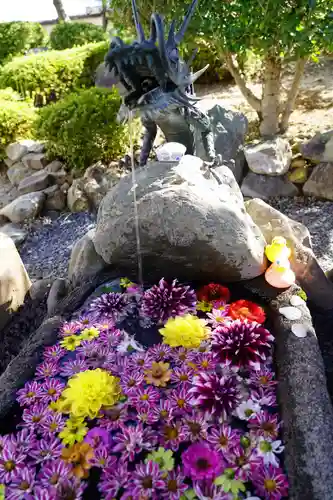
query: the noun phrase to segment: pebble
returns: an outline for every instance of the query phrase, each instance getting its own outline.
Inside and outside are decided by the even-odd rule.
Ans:
[[[305,325],[296,323],[291,326],[291,329],[295,336],[299,337],[300,338],[305,338],[307,335],[307,328]]]
[[[287,319],[291,321],[300,319],[302,315],[301,311],[295,307],[285,306],[287,307],[283,307],[279,308],[279,313],[285,317]]]
[[[290,300],[290,304],[293,306],[297,306],[306,305],[305,301],[299,296],[297,295],[293,295]]]

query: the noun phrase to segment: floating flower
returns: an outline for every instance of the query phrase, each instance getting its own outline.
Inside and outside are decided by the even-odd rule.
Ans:
[[[251,417],[248,421],[248,425],[250,429],[251,435],[259,437],[261,436],[265,438],[274,439],[278,437],[280,426],[277,415],[268,413],[266,410],[261,410],[261,411],[251,416]]]
[[[41,469],[38,475],[38,479],[43,486],[47,487],[56,487],[61,479],[69,476],[72,470],[72,466],[60,459],[47,462],[43,464]]]
[[[250,446],[242,446],[239,442],[238,446],[234,447],[227,456],[228,467],[233,469],[235,479],[240,480],[246,482],[250,480],[250,467],[253,462],[258,460],[254,452],[250,441]]]
[[[207,313],[208,323],[211,324],[212,328],[217,328],[220,324],[225,322],[231,319],[229,313],[229,307],[230,306],[226,305],[223,307],[218,308],[220,309],[213,309],[211,313],[209,312]]]
[[[145,464],[141,464],[137,465],[133,473],[133,479],[134,486],[131,492],[134,498],[150,498],[158,492],[155,491],[164,487],[164,483],[162,479],[160,470],[158,464],[151,461],[149,461]]]
[[[262,437],[259,437],[259,441],[256,450],[258,456],[261,457],[265,465],[269,465],[270,464],[275,467],[279,467],[279,461],[276,455],[282,453],[285,447],[282,445],[282,441],[278,440],[274,441],[268,440]]]
[[[62,499],[81,500],[82,498],[83,492],[85,488],[85,484],[73,476],[71,479],[66,478],[62,478],[57,486],[56,491],[56,498]],[[46,500],[50,500],[49,498]]]
[[[11,491],[5,498],[10,500],[19,499],[32,498],[32,495],[35,483],[35,470],[30,467],[24,467],[18,469],[11,483]]]
[[[94,456],[94,451],[88,443],[85,442],[81,443],[77,443],[69,448],[64,448],[62,451],[62,459],[73,466],[71,473],[79,479],[88,478],[89,470],[92,466],[91,461]]]
[[[209,425],[204,416],[199,414],[195,414],[197,415],[189,416],[184,418],[184,426],[188,435],[188,441],[195,442],[207,439],[207,432]]]
[[[210,329],[206,325],[206,321],[190,314],[186,314],[185,316],[181,316],[174,318],[170,318],[162,329],[159,330],[163,338],[163,342],[173,347],[182,346],[188,348],[195,348],[199,347],[200,343],[208,337],[210,333]]]
[[[271,344],[274,339],[270,332],[257,323],[252,323],[248,321],[236,320],[233,323],[222,325],[214,330],[212,336],[212,349],[220,362],[231,361],[234,366],[241,367],[251,367],[258,368],[262,362],[266,360],[270,353],[271,349]]]
[[[88,429],[86,425],[82,419],[75,419],[70,418],[66,422],[64,429],[59,433],[59,437],[65,445],[73,446],[75,442],[82,442],[84,438],[88,431]]]
[[[239,445],[241,434],[239,430],[233,429],[227,424],[223,424],[217,427],[212,427],[209,432],[208,439],[207,437],[208,442],[212,444],[216,450],[220,451],[223,455],[223,456],[227,457],[232,450]]]
[[[23,422],[24,422],[23,426],[31,430],[39,429],[43,422],[47,414],[46,406],[40,403],[36,404],[28,408],[24,409],[22,417]]]
[[[173,453],[171,450],[167,450],[162,447],[159,447],[158,450],[155,450],[148,454],[145,460],[145,463],[149,462],[147,461],[152,461],[158,464],[161,471],[169,471],[173,470],[175,463],[175,461],[173,457]]]
[[[242,420],[249,420],[250,417],[254,414],[260,411],[260,405],[252,400],[253,399],[248,399],[250,400],[244,401],[236,408],[235,412],[238,418]]]
[[[108,499],[117,497],[118,493],[123,489],[127,488],[130,476],[126,466],[124,463],[118,463],[117,466],[109,467],[103,470],[101,480],[98,485],[99,490],[102,494],[102,496]]]
[[[108,467],[112,467],[116,466],[117,460],[117,458],[113,456],[110,456],[108,448],[102,445],[97,448],[94,449],[94,456],[91,460],[91,462],[92,466],[101,468],[103,469]]]
[[[129,419],[128,413],[128,409],[127,405],[117,405],[107,410],[103,410],[104,416],[99,422],[100,426],[108,430],[109,431],[119,429],[124,422]]]
[[[40,427],[41,432],[44,437],[51,436],[57,434],[62,431],[65,425],[65,421],[63,416],[59,413],[55,412],[51,412],[46,415],[41,424],[41,429]]]
[[[73,336],[68,336],[66,337],[62,340],[60,342],[61,347],[62,347],[68,351],[73,351],[80,345],[82,340],[79,335],[71,335]]]
[[[165,387],[170,380],[172,371],[170,369],[170,364],[161,362],[153,362],[150,368],[145,370],[145,380],[147,384],[151,384],[157,387]]]
[[[197,297],[199,301],[203,301],[209,303],[215,301],[224,301],[225,303],[229,302],[230,298],[230,292],[228,288],[216,283],[211,283],[204,286],[197,291]]]
[[[146,405],[151,406],[158,402],[160,398],[160,394],[157,390],[150,386],[146,387],[138,387],[135,392],[129,396],[129,402],[134,406],[139,406]]]
[[[149,353],[142,350],[142,352],[133,353],[130,357],[124,359],[128,359],[132,369],[136,370],[137,369],[148,369],[151,364],[154,360],[155,359],[152,359]]]
[[[185,481],[185,476],[180,472],[180,468],[175,469],[168,473],[167,477],[163,478],[164,485],[162,489],[162,493],[160,497],[166,500],[179,500],[179,498],[183,498],[182,496],[185,491],[189,488]]]
[[[190,357],[192,351],[183,347],[178,347],[180,348],[175,348],[171,351],[173,351],[173,360],[174,364],[178,366],[182,365],[182,366],[189,361],[189,355]]]
[[[17,392],[17,400],[21,406],[29,406],[39,401],[43,393],[41,384],[35,381],[31,381],[26,383],[22,389]]]
[[[287,479],[282,470],[282,469],[274,467],[271,465],[266,466],[264,465],[259,466],[255,465],[252,470],[252,481],[254,485],[256,493],[269,500],[279,500],[284,497],[287,497],[288,493],[288,484]]]
[[[203,442],[199,442],[189,446],[185,452],[183,452],[181,457],[185,475],[194,480],[211,480],[217,477],[223,469],[223,462],[219,453],[207,443]]]
[[[122,353],[128,353],[134,351],[142,352],[143,351],[143,347],[131,336],[126,333],[125,333],[122,341],[120,341],[117,347],[117,352]]]
[[[184,286],[177,284],[177,280],[174,280],[170,285],[166,280],[161,279],[158,285],[155,285],[145,292],[142,299],[142,310],[143,314],[161,324],[165,323],[170,318],[184,315],[188,313],[195,312],[196,308],[196,293],[188,286]]]
[[[232,498],[229,494],[224,492],[224,491],[221,487],[217,486],[213,483],[209,482],[198,482],[194,481],[194,496],[188,497],[192,500],[196,499],[201,500],[231,500]]]
[[[261,406],[275,406],[277,405],[276,394],[272,389],[259,387],[257,390],[251,392],[251,398],[253,401]]]
[[[175,414],[178,415],[182,415],[185,413],[192,413],[192,407],[189,400],[189,393],[187,387],[181,387],[171,391],[168,396],[170,401],[173,406]]]
[[[136,418],[141,422],[145,424],[150,425],[157,422],[158,421],[158,417],[155,412],[147,406],[145,405],[142,407],[137,407],[137,414]]]
[[[94,327],[90,327],[83,330],[79,336],[81,340],[90,341],[98,337],[100,333],[98,329]]]
[[[212,303],[203,301],[198,301],[196,307],[197,311],[206,312],[206,313],[211,311],[213,307]]]
[[[64,388],[64,384],[58,380],[54,379],[47,379],[42,385],[42,392],[41,401],[45,403],[49,403],[51,401],[56,401],[60,396]]]
[[[34,459],[34,463],[37,464],[44,461],[48,460],[52,460],[60,457],[61,453],[63,447],[60,440],[52,436],[53,437],[46,438],[36,441],[36,442],[33,448],[28,454]]]
[[[60,375],[63,377],[71,377],[80,372],[85,371],[89,368],[85,360],[81,358],[77,357],[76,359],[67,361],[63,363],[60,369]]]
[[[164,344],[158,344],[151,347],[148,351],[148,355],[153,359],[160,362],[164,362],[169,361],[172,359],[173,355],[173,350],[168,346]]]
[[[9,446],[15,449],[19,453],[23,453],[24,455],[28,454],[31,447],[34,447],[36,439],[34,432],[28,429],[24,428],[15,434],[8,435],[1,437],[0,435],[0,450],[2,450],[5,446]],[[1,442],[2,437],[2,444]]]
[[[150,433],[146,430],[144,430],[142,424],[139,424],[134,427],[128,427],[122,426],[120,429],[121,432],[115,435],[113,441],[112,451],[115,453],[121,452],[123,458],[128,460],[132,462],[135,458],[135,455],[139,453],[143,450],[149,450],[153,447],[155,440],[151,442],[149,441]]]
[[[238,301],[231,303],[229,307],[229,313],[231,318],[235,320],[238,319],[243,320],[247,320],[253,322],[261,324],[265,322],[266,316],[264,310],[258,305],[250,301],[246,300],[238,300]]]
[[[64,401],[64,406],[69,405],[71,414],[75,417],[88,417],[92,419],[96,417],[102,407],[112,407],[120,398],[121,392],[118,378],[111,376],[107,371],[99,369],[93,370],[88,370],[75,375],[69,381],[67,387],[62,394]]]
[[[249,380],[248,381],[250,385],[256,388],[259,387],[264,388],[262,389],[269,388],[273,388],[277,385],[277,381],[275,379],[274,373],[269,368],[261,366],[259,370],[255,370],[250,372]]]
[[[152,409],[153,414],[157,417],[157,420],[161,420],[163,422],[170,422],[174,417],[174,410],[173,406],[169,400],[160,400],[158,406],[154,406]]]
[[[184,366],[174,368],[172,371],[171,378],[171,382],[174,383],[182,384],[182,385],[186,384],[190,384],[193,378],[193,369],[185,365],[182,365]]]
[[[214,354],[210,352],[203,352],[205,353],[197,352],[192,352],[194,353],[190,353],[188,365],[194,369],[200,371],[215,371],[217,362],[216,358]]]
[[[92,301],[90,307],[90,311],[104,317],[114,319],[123,311],[128,302],[128,298],[126,294],[112,292],[104,294]]]
[[[23,468],[26,457],[24,453],[13,446],[8,445],[0,452],[0,481],[3,483],[10,483],[14,478],[19,469]]]
[[[45,379],[45,378],[57,376],[59,371],[59,367],[57,363],[54,361],[45,361],[38,366],[36,370],[36,379]]]
[[[203,372],[194,378],[193,383],[193,387],[189,390],[192,397],[191,403],[194,407],[198,407],[202,410],[211,413],[215,413],[220,419],[225,420],[236,408],[240,401],[240,391],[237,377],[234,375],[227,376],[223,375],[220,376],[214,373],[203,373]]]
[[[76,334],[80,329],[80,324],[76,321],[73,321],[69,322],[65,322],[60,329],[60,336],[63,337],[71,336]]]
[[[56,345],[48,347],[45,348],[44,353],[44,360],[49,361],[53,361],[58,362],[64,355],[65,357],[66,351],[58,344],[56,344]]]
[[[98,427],[93,427],[95,428],[90,429],[86,435],[84,441],[88,443],[92,448],[96,448],[101,445],[104,446],[108,446],[110,443],[110,436],[109,432],[104,429],[102,429]]]
[[[124,394],[128,395],[133,394],[136,390],[136,388],[140,386],[143,382],[144,380],[144,376],[142,373],[138,372],[135,372],[131,373],[126,373],[122,375],[121,380],[121,387]]]
[[[168,422],[161,426],[160,433],[161,431],[161,443],[165,448],[170,449],[174,451],[177,451],[181,442],[186,441],[187,437],[187,433],[185,427],[178,421],[173,422]]]

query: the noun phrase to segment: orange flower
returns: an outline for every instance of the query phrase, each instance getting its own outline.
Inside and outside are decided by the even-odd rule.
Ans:
[[[63,460],[73,465],[72,474],[79,479],[83,479],[88,477],[89,473],[88,472],[92,465],[90,461],[94,456],[94,452],[91,446],[85,442],[77,443],[69,448],[64,448],[61,455]]]
[[[171,376],[170,364],[161,362],[153,362],[150,369],[145,370],[146,377],[145,378],[147,384],[152,384],[158,387],[165,387],[168,381],[170,380]]]
[[[215,301],[222,301],[226,303],[230,300],[230,292],[228,288],[216,283],[211,283],[200,288],[197,292],[197,297],[199,301],[207,302],[209,303]]]
[[[231,303],[229,307],[229,314],[232,319],[237,320],[235,319],[247,320],[261,324],[265,323],[266,316],[264,311],[261,307],[254,303],[250,301],[244,300],[238,300],[238,301]]]

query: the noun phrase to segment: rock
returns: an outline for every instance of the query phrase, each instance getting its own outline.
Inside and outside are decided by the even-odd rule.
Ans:
[[[12,160],[8,158],[6,158],[3,160],[7,167],[10,168],[15,162]]]
[[[72,286],[77,286],[81,283],[89,280],[107,266],[101,256],[96,253],[93,241],[95,232],[94,228],[86,233],[83,237],[76,242],[72,250],[69,265],[68,278]]]
[[[306,167],[306,161],[305,159],[301,157],[296,157],[298,158],[293,159],[291,163],[291,168],[302,168]]]
[[[45,167],[45,171],[49,172],[50,173],[55,173],[62,169],[63,168],[63,164],[62,162],[58,160],[54,160]]]
[[[308,196],[314,196],[319,198],[323,198],[328,200],[333,201],[333,162],[329,163],[321,163],[315,167],[306,183],[304,184],[303,189],[304,194]]]
[[[311,249],[311,238],[308,229],[301,223],[289,218],[260,199],[253,199],[245,202],[245,207],[255,224],[258,226],[267,242],[270,243],[275,236],[284,236],[289,246],[293,248],[297,245],[301,244]]]
[[[67,194],[68,190],[69,190],[70,186],[68,182],[65,182],[64,184],[60,186],[60,190],[65,194]]]
[[[43,204],[45,200],[45,195],[41,192],[33,192],[20,196],[12,202],[4,207],[0,212],[0,215],[4,215],[6,217],[12,222],[19,223],[31,219],[35,218],[39,213],[42,208]]]
[[[162,163],[154,162],[136,171],[137,191],[137,200],[143,267],[151,280],[156,280],[160,276],[190,279],[233,281],[246,279],[261,274],[266,268],[264,253],[265,241],[261,233],[245,212],[242,195],[231,171],[225,167],[224,172],[219,174],[220,185],[212,174],[208,180],[197,165],[184,168],[173,163]],[[127,175],[107,193],[100,205],[94,242],[97,253],[107,262],[137,272],[137,247],[135,229],[132,184],[131,175]]]
[[[288,171],[292,157],[292,153],[290,145],[288,141],[279,137],[274,139],[253,144],[250,144],[245,147],[245,155],[249,168],[253,173],[274,176],[284,175]]]
[[[5,234],[11,238],[16,246],[18,246],[24,242],[27,236],[27,232],[19,226],[15,224],[11,223],[8,223],[1,227],[0,230],[1,233]]]
[[[66,279],[56,278],[53,283],[50,290],[47,301],[47,309],[49,316],[52,316],[59,305],[59,302],[66,297],[68,290],[68,283]]]
[[[43,170],[44,171],[37,172],[23,179],[18,186],[18,190],[20,194],[24,194],[32,192],[40,191],[46,189],[53,181],[51,175]]]
[[[301,152],[304,157],[309,159],[313,161],[326,162],[333,162],[333,129],[324,133],[319,133],[314,136],[311,140],[306,143],[301,145]]]
[[[218,105],[216,105],[207,111],[209,117],[214,131],[214,140],[216,153],[222,156],[223,163],[231,169],[237,181],[240,182],[243,176],[243,171],[245,164],[244,148],[243,147],[245,136],[247,134],[248,126],[247,118],[241,113],[226,109]],[[201,133],[196,136],[196,155],[202,159],[207,160],[202,145]]]
[[[297,187],[292,184],[286,176],[275,176],[261,175],[249,172],[243,181],[241,188],[242,192],[245,197],[258,197],[267,200],[270,198],[278,196],[295,196],[299,193]]]
[[[42,170],[49,163],[44,153],[29,153],[24,156],[23,155],[22,161],[26,167],[30,168],[34,170]]]
[[[59,186],[63,185],[67,181],[70,185],[72,181],[72,176],[62,168],[58,171],[51,174],[53,179],[54,179],[54,183],[55,183]]]
[[[10,317],[11,312],[16,311],[23,303],[26,295],[31,285],[30,280],[14,243],[10,237],[0,232],[0,253],[1,257],[0,262],[0,331],[8,321]]]
[[[71,212],[81,212],[89,210],[89,200],[84,192],[83,185],[83,181],[80,179],[75,179],[72,184],[68,191],[67,196],[67,205]]]
[[[52,284],[53,283],[55,279],[54,277],[49,277],[51,278],[46,278],[35,281],[32,285],[29,291],[30,296],[33,301],[40,301],[46,298],[48,295],[50,291]]]
[[[25,166],[22,162],[18,162],[14,164],[7,170],[7,176],[9,180],[13,186],[18,186],[22,180],[31,175],[35,172],[34,171]]]
[[[22,140],[15,143],[10,144],[6,149],[6,153],[9,159],[15,162],[19,161],[23,156],[29,153],[40,153],[43,151],[44,147],[42,144],[32,140]]]
[[[305,165],[305,167],[293,168],[293,170],[292,171],[288,173],[288,178],[292,183],[299,184],[303,184],[307,181],[308,177],[308,169]]]
[[[46,210],[50,210],[63,211],[66,206],[66,197],[64,193],[60,190],[59,186],[55,185],[54,185],[44,189],[44,194],[46,195],[46,199],[44,207]]]
[[[119,182],[119,175],[113,171],[108,170],[107,167],[100,162],[98,162],[87,169],[84,175],[83,180],[83,189],[89,200],[94,209],[97,210],[102,200],[111,187],[112,187]]]

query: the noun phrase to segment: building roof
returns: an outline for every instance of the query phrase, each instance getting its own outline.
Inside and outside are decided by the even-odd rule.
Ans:
[[[75,15],[71,15],[70,18],[72,20],[77,20],[93,18],[97,18],[101,16],[102,15],[101,11],[97,12],[86,13]],[[46,20],[40,21],[38,22],[42,25],[50,25],[58,23],[58,19],[54,19],[50,20]]]

